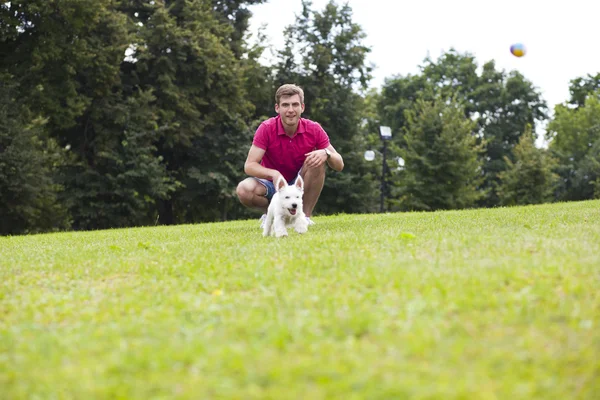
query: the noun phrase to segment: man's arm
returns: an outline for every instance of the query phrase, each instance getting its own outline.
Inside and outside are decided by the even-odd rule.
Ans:
[[[325,148],[328,149],[331,154],[329,160],[325,149],[321,149],[313,151],[309,153],[305,154],[306,158],[305,162],[308,167],[318,167],[326,162],[331,168],[339,172],[343,170],[344,166],[343,158],[335,149],[330,143],[329,146]]]
[[[336,151],[334,147],[330,144],[327,148],[331,153],[331,155],[327,161],[328,165],[333,169],[339,172],[343,170],[344,166],[344,162],[342,156]]]
[[[273,181],[273,182],[277,182],[277,178],[282,175],[276,170],[263,167],[260,163],[265,153],[265,150],[258,147],[253,144],[250,149],[248,154],[247,159],[244,165],[244,172],[248,175],[254,177],[265,179],[269,179]]]

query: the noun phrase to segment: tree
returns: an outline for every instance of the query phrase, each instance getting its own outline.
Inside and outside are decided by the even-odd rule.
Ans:
[[[406,123],[404,134],[406,145],[402,155],[405,161],[405,168],[397,183],[399,198],[396,202],[402,210],[421,210],[460,209],[474,206],[482,195],[478,190],[483,176],[479,156],[483,149],[476,144],[476,139],[474,135],[475,123],[466,117],[463,107],[453,99],[447,100],[438,97],[434,102],[418,100],[414,108],[405,112]]]
[[[63,0],[52,2],[34,0],[3,3],[2,12],[11,18],[9,24],[16,34],[7,35],[1,47],[8,55],[0,64],[0,68],[12,72],[20,87],[19,100],[36,110],[47,120],[45,128],[61,147],[68,148],[68,156],[55,178],[64,188],[60,195],[61,204],[68,205],[75,229],[92,229],[147,224],[154,220],[152,216],[155,201],[164,197],[170,189],[170,179],[153,146],[158,130],[155,122],[155,112],[150,103],[151,91],[131,93],[123,90],[121,72],[125,51],[133,40],[128,28],[128,18],[116,9],[117,3],[111,0],[91,1]]]
[[[585,77],[580,77],[573,79],[570,83],[569,89],[571,97],[569,103],[577,107],[581,107],[585,105],[585,102],[588,96],[598,92],[600,89],[600,72],[594,76],[589,74]]]
[[[84,113],[93,105],[94,100],[109,95],[119,83],[119,67],[129,42],[124,15],[114,12],[113,0],[60,0],[56,1],[36,0],[17,0],[0,4],[0,18],[3,22],[0,45],[0,68],[11,74],[19,83],[21,90],[19,97],[25,100],[31,109],[38,111],[48,119],[47,128],[62,146],[65,141],[75,145],[73,138],[63,139],[60,135],[63,130],[75,127]],[[81,132],[75,129],[77,138],[82,138]]]
[[[168,173],[161,157],[157,157],[155,144],[161,132],[156,122],[157,118],[150,104],[155,100],[150,91],[140,91],[125,100],[115,95],[96,101],[97,106],[86,113],[86,129],[94,135],[93,149],[89,154],[89,159],[82,158],[75,152],[71,153],[70,162],[62,168],[61,178],[67,188],[61,197],[63,202],[68,205],[74,220],[73,227],[77,229],[105,229],[117,227],[152,225],[156,223],[158,217],[157,204],[160,200],[168,198],[178,186]]]
[[[214,10],[222,23],[230,24],[233,28],[229,37],[230,41],[236,43],[231,47],[237,58],[241,58],[246,51],[246,47],[245,36],[249,26],[249,20],[252,14],[246,6],[261,4],[267,0],[230,0],[226,1],[220,0],[211,0],[213,10]]]
[[[558,200],[584,200],[593,198],[597,192],[597,180],[600,175],[598,169],[594,167],[598,161],[598,148],[600,144],[600,90],[588,95],[582,107],[574,108],[564,104],[556,105],[555,110],[555,116],[548,126],[547,138],[550,142],[549,147],[555,156],[559,160],[558,173],[561,177],[561,184],[557,194]]]
[[[59,0],[51,2],[39,0],[17,1],[1,3],[0,12],[3,29],[0,44],[0,70],[10,74],[20,88],[14,100],[23,105],[24,109],[34,110],[46,123],[38,128],[38,137],[47,137],[49,146],[55,142],[62,148],[71,148],[70,156],[62,162],[53,164],[51,178],[46,174],[41,174],[50,180],[44,184],[59,187],[59,182],[64,189],[60,191],[61,204],[67,205],[72,203],[62,201],[72,184],[59,174],[73,159],[93,165],[94,146],[97,139],[95,132],[89,128],[91,121],[86,117],[91,109],[97,109],[102,101],[113,96],[115,87],[119,85],[119,66],[128,43],[124,17],[114,12],[111,0],[90,1]],[[47,230],[54,228],[37,221],[37,228]],[[59,193],[46,197],[51,202]],[[47,157],[41,157],[39,161],[34,161],[43,163]],[[55,228],[60,228],[63,224],[57,224]]]
[[[249,124],[251,131],[253,132],[259,127],[260,123],[274,114],[274,94],[276,90],[272,67],[268,65],[263,65],[260,61],[262,54],[266,51],[266,47],[263,45],[266,41],[262,28],[259,30],[256,42],[248,47],[247,52],[244,57],[240,60],[244,76],[246,97],[252,106],[252,114]],[[249,35],[248,40],[251,40]]]
[[[497,191],[502,205],[509,206],[546,203],[553,200],[554,193],[559,177],[553,172],[556,162],[545,149],[540,149],[535,146],[535,140],[530,127],[525,131],[514,150],[514,162],[508,156],[505,160],[507,165],[507,169],[499,174],[500,183]]]
[[[507,168],[507,160],[514,160],[514,149],[518,144],[521,137],[528,127],[534,129],[536,122],[546,117],[546,106],[536,88],[519,73],[514,71],[505,76],[498,91],[498,96],[486,96],[487,107],[481,107],[478,111],[481,116],[479,120],[480,131],[486,142],[486,148],[484,168],[485,180],[482,187],[488,194],[481,204],[485,206],[494,206],[500,204],[500,199],[496,190],[500,181],[499,175]],[[489,73],[493,74],[493,70]]]
[[[495,191],[498,181],[498,174],[506,168],[506,158],[513,160],[513,150],[527,125],[535,126],[536,122],[545,118],[546,106],[538,90],[518,72],[497,71],[493,61],[485,63],[480,69],[472,55],[459,53],[452,49],[435,60],[428,57],[423,62],[420,75],[397,76],[387,80],[382,89],[382,95],[379,107],[382,122],[397,129],[406,126],[405,112],[417,98],[431,101],[439,95],[443,98],[454,97],[462,106],[466,117],[477,122],[476,134],[480,143],[485,143],[484,162],[483,166],[484,180],[479,189],[486,195],[480,199],[479,205],[492,206],[499,204],[499,199]],[[393,140],[401,147],[405,146],[402,136],[398,136]]]
[[[63,189],[54,182],[57,169],[64,161],[63,153],[52,139],[48,138],[44,129],[45,120],[31,112],[15,95],[20,91],[17,83],[7,83],[12,80],[10,76],[0,74],[0,91],[0,235],[9,235],[55,231],[69,228],[69,216],[67,211],[57,198]]]
[[[395,143],[401,146],[405,145],[403,138],[403,134],[406,124],[405,111],[412,109],[416,101],[420,99],[426,99],[430,100],[435,96],[433,88],[428,85],[425,75],[409,75],[405,76],[397,76],[386,79],[381,91],[381,95],[378,99],[377,107],[380,120],[389,127],[397,134],[393,136]]]
[[[590,149],[581,163],[581,167],[579,173],[580,176],[593,187],[592,199],[600,199],[600,140],[596,140],[592,147]]]
[[[154,105],[161,134],[157,144],[157,151],[167,165],[169,172],[180,184],[170,197],[162,201],[159,208],[159,221],[166,224],[223,219],[238,206],[235,197],[235,185],[243,177],[243,162],[247,153],[241,144],[250,142],[251,136],[248,124],[252,119],[253,108],[247,96],[244,72],[257,67],[252,61],[243,65],[237,57],[246,51],[240,38],[248,15],[242,6],[258,2],[210,2],[199,0],[176,0],[151,4],[131,2],[123,4],[134,24],[135,43],[131,56],[132,61],[123,66],[124,80],[131,91],[152,89],[155,97]]]

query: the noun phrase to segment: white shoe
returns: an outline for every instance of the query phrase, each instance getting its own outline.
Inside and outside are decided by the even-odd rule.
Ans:
[[[309,226],[312,225],[316,224],[315,223],[310,217],[306,217],[306,219],[308,223]]]
[[[267,215],[268,214],[263,214],[260,218],[260,228],[263,229],[264,227]]]

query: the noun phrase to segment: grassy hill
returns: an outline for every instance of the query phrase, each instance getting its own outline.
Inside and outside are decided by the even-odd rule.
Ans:
[[[39,235],[0,238],[0,399],[148,399],[152,398],[227,399],[593,399],[600,391],[600,201],[512,208],[442,212],[317,217],[305,236],[291,232],[287,239],[263,238],[257,220],[195,225]]]

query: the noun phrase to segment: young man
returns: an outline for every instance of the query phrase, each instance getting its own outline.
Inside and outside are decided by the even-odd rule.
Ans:
[[[281,176],[291,185],[298,175],[302,176],[304,183],[303,210],[310,224],[314,223],[310,219],[323,187],[325,178],[325,163],[337,171],[342,171],[344,165],[342,157],[330,143],[328,135],[318,123],[300,117],[305,108],[303,90],[294,84],[284,84],[275,93],[275,110],[279,115],[263,122],[257,129],[244,166],[244,172],[250,176],[238,184],[236,192],[241,203],[247,207],[262,210],[264,214],[260,221],[264,220],[270,200],[275,192],[274,182]]]

